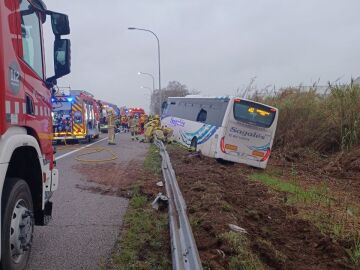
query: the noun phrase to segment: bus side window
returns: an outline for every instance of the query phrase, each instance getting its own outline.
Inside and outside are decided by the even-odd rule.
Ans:
[[[203,109],[202,108],[198,114],[196,121],[198,122],[202,122],[204,123],[206,121],[207,117],[207,111]]]

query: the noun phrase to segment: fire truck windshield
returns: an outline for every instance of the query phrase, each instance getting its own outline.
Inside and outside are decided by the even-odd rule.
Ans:
[[[53,111],[61,111],[66,110],[71,111],[71,103],[69,102],[55,102],[57,103],[53,103]]]
[[[58,132],[71,132],[72,126],[72,120],[71,122],[72,114],[71,116],[72,107],[70,102],[55,102],[57,103],[53,103],[53,132],[57,133]]]

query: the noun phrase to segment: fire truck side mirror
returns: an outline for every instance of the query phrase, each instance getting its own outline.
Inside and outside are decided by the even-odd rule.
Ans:
[[[64,14],[53,12],[51,12],[51,19],[52,29],[55,36],[67,35],[70,34],[70,29],[68,16]]]
[[[57,38],[54,43],[54,59],[55,75],[55,79],[57,79],[70,73],[71,67],[71,44],[69,39],[63,39]]]

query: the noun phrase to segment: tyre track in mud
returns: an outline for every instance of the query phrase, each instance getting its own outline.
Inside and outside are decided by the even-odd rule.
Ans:
[[[212,159],[204,157],[189,156],[188,152],[172,145],[168,150],[182,191],[188,206],[189,216],[192,221],[194,234],[200,253],[202,261],[211,269],[227,269],[230,257],[234,254],[227,244],[220,239],[220,235],[229,231],[228,224],[235,224],[243,228],[249,233],[245,235],[250,241],[251,253],[256,254],[266,269],[352,269],[346,252],[341,245],[329,237],[322,234],[317,227],[308,221],[301,219],[298,215],[297,209],[286,204],[286,196],[272,191],[259,183],[248,180],[248,176],[255,170],[239,164],[225,166]]]

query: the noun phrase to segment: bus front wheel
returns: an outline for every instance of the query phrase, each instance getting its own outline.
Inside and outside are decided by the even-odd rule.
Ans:
[[[197,151],[197,143],[198,145],[197,139],[198,138],[194,137],[191,142],[190,146],[190,150],[193,151]]]

